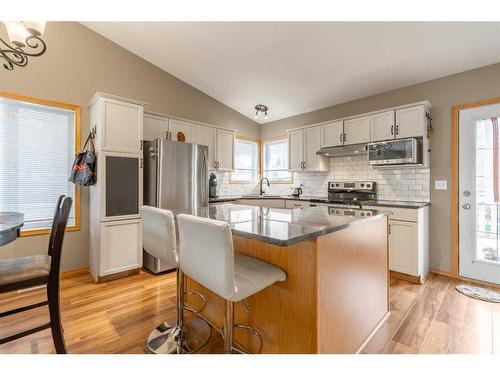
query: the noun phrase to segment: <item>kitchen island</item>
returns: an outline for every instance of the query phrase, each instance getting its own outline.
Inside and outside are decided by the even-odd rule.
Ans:
[[[355,353],[361,350],[364,344],[388,314],[388,287],[387,213],[374,210],[341,210],[323,206],[294,209],[279,209],[256,206],[247,206],[228,203],[193,210],[174,210],[174,214],[185,213],[226,221],[231,225],[235,251],[257,258],[282,268],[287,274],[286,281],[277,283],[246,299],[249,311],[241,304],[235,305],[235,323],[243,323],[256,328],[262,333],[264,341],[262,353]],[[186,276],[186,290],[203,292],[209,300],[202,314],[215,327],[222,328],[225,304],[223,299]],[[257,347],[256,339],[245,330],[235,329],[235,342],[251,351]],[[188,295],[187,303],[196,306],[197,300]]]

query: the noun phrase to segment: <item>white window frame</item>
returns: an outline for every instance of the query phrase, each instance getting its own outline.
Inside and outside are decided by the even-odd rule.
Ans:
[[[260,141],[255,139],[243,137],[235,137],[235,143],[234,149],[236,154],[237,149],[236,144],[238,142],[252,143],[256,145],[256,169],[240,169],[236,168],[236,156],[235,154],[234,161],[235,159],[234,171],[231,171],[230,176],[230,184],[253,184],[258,182],[259,175],[260,171]],[[251,180],[242,180],[234,178],[234,173],[236,170],[255,171],[256,178]]]
[[[262,171],[262,176],[267,178],[266,174],[267,170],[265,169],[266,165],[265,158],[265,154],[266,145],[274,143],[280,143],[284,141],[288,142],[288,137],[284,137],[274,138],[262,141],[261,149]],[[289,184],[293,183],[293,173],[286,169],[279,169],[274,170],[269,170],[270,171],[288,171],[288,178],[278,178],[280,179],[273,178],[269,178],[270,182],[274,183],[278,183]]]

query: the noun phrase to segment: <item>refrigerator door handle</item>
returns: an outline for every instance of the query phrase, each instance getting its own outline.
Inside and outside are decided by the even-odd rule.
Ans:
[[[162,167],[162,157],[157,157],[155,161],[157,165],[156,187],[157,191],[156,198],[156,207],[160,207],[161,199],[161,195]],[[162,143],[160,139],[156,140],[157,155],[162,155],[161,150],[162,152]]]

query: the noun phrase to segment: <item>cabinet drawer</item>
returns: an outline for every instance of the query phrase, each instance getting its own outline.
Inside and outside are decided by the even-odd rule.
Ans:
[[[393,213],[388,218],[392,220],[397,220],[414,222],[418,222],[418,209],[395,208],[390,207],[372,206],[367,206],[363,205],[363,208],[376,210],[383,211],[387,211]]]
[[[289,209],[298,208],[310,207],[310,202],[305,201],[287,200],[286,199],[285,208],[291,208]]]

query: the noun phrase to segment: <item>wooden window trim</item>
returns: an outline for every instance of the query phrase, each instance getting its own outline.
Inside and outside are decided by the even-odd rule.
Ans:
[[[66,103],[48,100],[32,97],[6,92],[0,92],[0,97],[14,100],[27,102],[35,104],[66,109],[73,111],[75,114],[75,155],[80,151],[81,133],[81,106],[73,104]],[[81,195],[80,186],[75,185],[75,197],[74,201],[75,215],[75,224],[66,228],[66,232],[81,231],[80,198]],[[21,237],[25,237],[50,234],[51,228],[41,229],[21,230]]]
[[[262,177],[264,174],[264,147],[265,143],[275,142],[277,141],[288,140],[288,138],[285,134],[285,136],[282,136],[270,138],[263,140],[262,139],[261,151],[261,155],[260,159],[261,161],[261,165]],[[293,172],[289,172],[290,174],[290,178],[288,179],[270,179],[271,184],[293,184]]]
[[[459,278],[459,200],[459,160],[459,112],[460,110],[496,104],[500,103],[500,97],[496,97],[498,98],[486,99],[456,105],[452,107],[451,114],[451,187],[451,271],[450,273],[452,277]]]
[[[235,137],[235,144],[237,140],[251,142],[257,144],[257,155],[258,159],[257,164],[257,179],[256,181],[252,181],[246,180],[247,181],[235,180],[233,178],[233,173],[232,171],[230,172],[229,181],[230,184],[257,184],[260,175],[261,167],[261,143],[260,139],[258,139],[250,137],[242,136],[237,136],[239,137]]]

